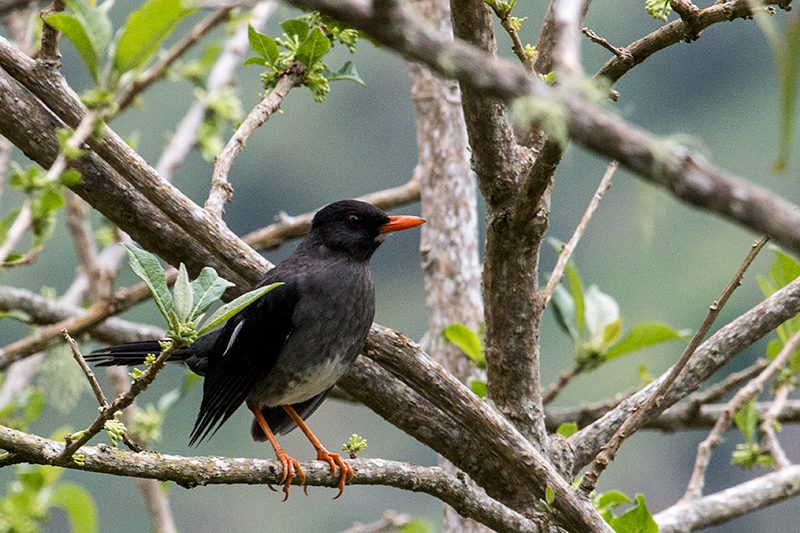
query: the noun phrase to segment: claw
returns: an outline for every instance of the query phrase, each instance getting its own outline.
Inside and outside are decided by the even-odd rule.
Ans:
[[[318,453],[317,459],[325,461],[330,465],[332,473],[332,477],[336,477],[336,466],[339,466],[341,473],[337,487],[339,491],[333,499],[336,499],[342,495],[345,484],[348,480],[352,480],[354,473],[352,468],[347,461],[342,458],[339,454],[327,452],[323,447]]]
[[[281,449],[276,451],[277,459],[282,463],[283,471],[281,482],[284,485],[283,490],[285,496],[282,501],[287,501],[289,494],[289,489],[294,477],[299,476],[301,480],[301,485],[305,486],[304,489],[307,495],[307,488],[305,487],[306,479],[305,474],[298,461],[287,454]]]

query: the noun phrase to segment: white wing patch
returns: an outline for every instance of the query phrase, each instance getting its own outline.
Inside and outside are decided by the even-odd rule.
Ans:
[[[239,322],[232,333],[226,348],[222,355],[223,358],[228,352],[233,345],[245,322],[245,320],[241,320],[243,321]]]

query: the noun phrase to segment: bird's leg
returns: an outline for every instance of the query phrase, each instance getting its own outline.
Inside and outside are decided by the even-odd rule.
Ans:
[[[339,492],[333,499],[338,498],[343,492],[344,487],[347,480],[352,480],[354,473],[352,468],[347,461],[342,458],[339,454],[328,452],[310,430],[306,425],[302,419],[290,405],[282,405],[282,407],[307,437],[317,452],[317,459],[328,462],[332,470],[332,476],[335,476],[337,464],[341,470],[341,476],[337,485]]]
[[[275,436],[269,427],[259,408],[249,403],[248,407],[254,415],[259,425],[274,449],[277,459],[282,463],[283,471],[283,476],[280,482],[284,484],[283,492],[285,493],[284,501],[288,500],[289,488],[293,479],[297,474],[301,479],[301,483],[307,496],[307,487],[305,486],[306,476],[298,461],[291,457],[280,447]]]

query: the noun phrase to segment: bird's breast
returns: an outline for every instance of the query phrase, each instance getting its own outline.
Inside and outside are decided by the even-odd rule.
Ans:
[[[263,407],[292,404],[304,401],[332,387],[347,371],[363,347],[374,316],[374,290],[368,269],[351,269],[338,272],[331,272],[322,280],[307,279],[302,286],[302,293],[293,314],[293,331],[287,338],[275,365],[269,373],[260,379],[248,396],[248,401]]]

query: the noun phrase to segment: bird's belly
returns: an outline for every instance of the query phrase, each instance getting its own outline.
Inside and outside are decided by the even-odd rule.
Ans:
[[[349,367],[349,361],[345,364],[342,357],[336,357],[327,360],[318,365],[307,368],[303,372],[294,375],[277,386],[269,379],[264,380],[266,390],[262,389],[263,392],[259,404],[288,405],[305,401],[330,388],[342,377]],[[258,393],[258,384],[253,392]]]

